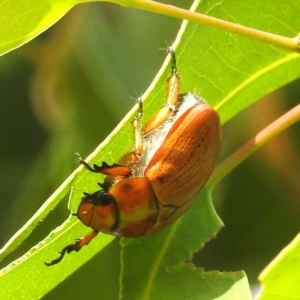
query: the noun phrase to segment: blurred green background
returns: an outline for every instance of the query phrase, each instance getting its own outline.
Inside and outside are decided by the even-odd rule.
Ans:
[[[0,125],[1,150],[0,187],[0,204],[1,218],[0,247],[4,245],[11,236],[23,225],[76,167],[75,151],[86,157],[106,137],[133,106],[135,98],[145,91],[156,74],[165,58],[165,53],[160,50],[174,41],[182,21],[146,12],[123,8],[112,4],[100,3],[77,6],[49,30],[25,46],[0,58]],[[226,177],[214,193],[214,204],[226,227],[195,256],[194,262],[208,270],[234,271],[242,269],[246,271],[252,284],[256,284],[258,274],[300,230],[300,189],[299,180],[300,166],[299,124],[296,124],[260,150]],[[104,250],[100,260],[97,256],[45,297],[45,299],[102,299],[116,299],[118,294],[116,287],[119,269],[118,252],[119,252],[117,239]],[[221,160],[227,156],[276,118],[299,102],[300,80],[282,89],[273,93],[245,110],[224,126]],[[43,238],[69,215],[66,199],[36,230],[20,250],[1,263],[1,267],[22,254]],[[171,3],[188,9],[191,1],[176,0]]]

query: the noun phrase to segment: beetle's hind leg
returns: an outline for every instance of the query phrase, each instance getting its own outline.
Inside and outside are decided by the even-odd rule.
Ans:
[[[176,110],[180,104],[179,85],[180,77],[179,77],[177,69],[175,53],[172,47],[168,47],[167,52],[171,57],[171,76],[168,77],[167,81],[166,104],[149,120],[144,129],[144,135],[154,130],[164,123],[170,116]]]

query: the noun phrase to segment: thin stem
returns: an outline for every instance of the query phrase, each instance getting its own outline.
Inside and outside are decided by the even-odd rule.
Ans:
[[[209,26],[215,28],[220,29],[236,34],[253,39],[286,49],[287,50],[294,51],[300,53],[300,38],[298,34],[295,38],[290,38],[254,29],[222,20],[212,17],[183,9],[173,6],[148,0],[110,0],[107,2],[111,2],[119,4],[123,6],[131,7],[153,12],[181,19],[187,20],[192,22],[201,24]]]
[[[230,156],[226,159],[216,168],[207,185],[210,189],[213,187],[222,179],[233,169],[238,165],[259,148],[274,137],[287,128],[299,120],[300,120],[300,104],[295,107],[283,115],[260,132],[256,136],[246,143],[240,148]]]

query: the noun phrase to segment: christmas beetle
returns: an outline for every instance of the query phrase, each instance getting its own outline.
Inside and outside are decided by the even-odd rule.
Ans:
[[[91,194],[85,192],[76,215],[85,225],[92,228],[92,232],[62,250],[59,257],[46,265],[51,266],[61,261],[66,253],[79,250],[90,242],[100,232],[125,237],[136,237],[153,234],[175,221],[187,210],[205,184],[212,172],[219,154],[221,146],[221,133],[219,116],[216,111],[205,103],[203,99],[191,93],[179,94],[179,76],[177,70],[175,54],[170,46],[167,51],[171,58],[171,75],[167,81],[167,88],[166,103],[148,122],[143,129],[141,125],[141,118],[143,113],[142,100],[138,100],[139,108],[138,113],[132,124],[134,135],[134,150],[123,156],[119,162],[110,166],[104,162],[99,166],[94,163],[93,167],[79,157],[79,163],[84,165],[89,171],[107,175],[103,183],[97,183],[101,189]]]

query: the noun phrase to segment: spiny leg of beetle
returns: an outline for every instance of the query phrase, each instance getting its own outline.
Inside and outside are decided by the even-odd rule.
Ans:
[[[78,252],[84,245],[88,245],[91,240],[97,236],[98,232],[99,231],[94,231],[81,238],[76,242],[67,246],[64,248],[62,250],[59,257],[49,263],[48,262],[44,262],[45,265],[47,266],[51,266],[61,262],[64,257],[65,254],[74,251]]]
[[[78,157],[77,162],[78,160],[78,163],[83,165],[90,171],[95,173],[99,173],[110,176],[116,176],[125,177],[131,174],[131,170],[126,166],[118,164],[114,164],[110,166],[105,162],[103,162],[101,166],[94,164],[92,168],[87,162],[82,159],[78,153],[77,152]]]
[[[77,157],[78,155],[77,161],[78,163],[84,165],[86,168],[87,169],[92,172],[96,172],[99,173],[99,172],[92,168],[87,162],[83,160],[79,153],[76,153]]]
[[[179,86],[179,82],[180,80],[177,69],[175,53],[172,47],[167,48],[167,52],[171,57],[171,76],[168,77],[167,82],[166,104],[149,120],[144,129],[144,135],[154,130],[164,123],[170,116],[178,107],[180,103]]]
[[[141,118],[143,114],[143,110],[142,99],[138,97],[137,102],[139,106],[138,111],[136,118],[132,121],[132,126],[134,138],[134,151],[128,153],[122,157],[120,163],[125,165],[129,167],[130,166],[138,162],[142,154],[143,148],[143,134],[141,126]]]
[[[143,112],[142,99],[138,97],[137,101],[139,105],[138,113],[135,119],[133,120],[132,125],[134,137],[134,152],[137,160],[139,159],[142,153],[143,149],[143,138],[141,124],[141,119]]]
[[[180,80],[177,69],[175,52],[174,51],[172,47],[167,48],[167,52],[171,57],[171,75],[167,80],[167,97],[166,101],[168,106],[172,108],[174,110],[178,105],[180,100],[179,93],[179,82]]]

